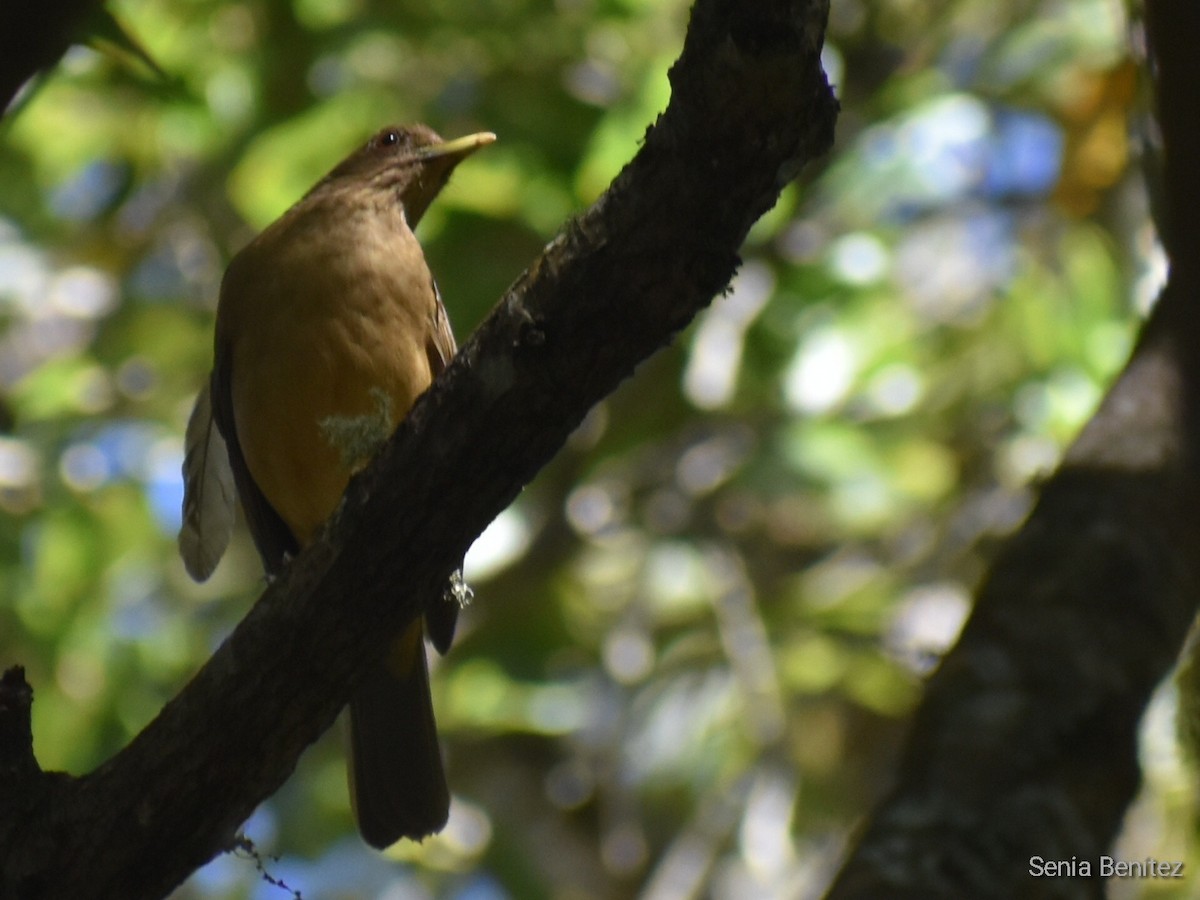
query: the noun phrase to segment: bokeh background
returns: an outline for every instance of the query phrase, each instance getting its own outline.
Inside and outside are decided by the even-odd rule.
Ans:
[[[269,875],[309,898],[797,898],[818,896],[889,773],[924,677],[957,634],[982,571],[1119,368],[1164,272],[1150,216],[1154,160],[1137,20],[1116,0],[837,0],[823,60],[843,105],[836,147],[751,232],[734,288],[590,415],[563,452],[472,548],[467,574],[477,593],[451,655],[436,664],[433,686],[455,799],[444,835],[379,856],[359,843],[348,806],[339,732],[308,751],[290,782],[245,824]],[[263,584],[244,530],[209,584],[193,585],[176,556],[183,427],[208,366],[218,281],[229,257],[369,133],[388,121],[427,121],[447,137],[487,128],[501,140],[462,167],[420,231],[461,341],[567,218],[597,198],[669,99],[666,71],[681,47],[689,5],[681,0],[110,0],[108,8],[160,71],[118,40],[77,47],[0,122],[0,665],[24,664],[35,690],[35,750],[43,766],[82,774],[119,749],[151,719],[244,614]],[[1147,784],[1120,839],[1125,858],[1194,859],[1193,778],[1176,746],[1170,685],[1155,700],[1143,731]],[[175,893],[180,898],[286,898],[243,853],[213,860]],[[1186,896],[1186,882],[1116,884],[1113,896]]]

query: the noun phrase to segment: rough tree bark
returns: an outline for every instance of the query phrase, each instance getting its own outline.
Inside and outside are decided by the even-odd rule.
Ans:
[[[1110,845],[1139,783],[1135,733],[1150,693],[1175,661],[1200,600],[1200,222],[1200,121],[1194,112],[1200,86],[1200,7],[1190,0],[1147,0],[1148,31],[1157,74],[1158,104],[1165,149],[1163,237],[1171,262],[1170,278],[1124,372],[1047,484],[1029,521],[1005,547],[987,577],[961,638],[928,685],[892,791],[875,812],[831,891],[832,898],[919,898],[1103,897],[1098,858]],[[1090,861],[1092,878],[1036,878],[1030,875],[1030,858]]]
[[[643,147],[600,200],[560,235],[514,285],[367,472],[352,483],[341,511],[314,546],[295,560],[188,686],[117,756],[81,779],[42,773],[20,753],[21,740],[0,742],[19,751],[0,762],[0,897],[146,899],[161,896],[231,842],[240,823],[289,776],[301,751],[331,725],[365,666],[394,632],[434,598],[468,545],[550,458],[589,409],[726,287],[738,263],[737,250],[754,220],[773,205],[782,186],[831,143],[836,104],[818,63],[828,5],[824,0],[766,0],[750,6],[728,0],[696,0],[682,55],[671,71],[672,98],[668,109],[647,132]],[[0,734],[4,736],[29,699],[17,675],[0,687]]]

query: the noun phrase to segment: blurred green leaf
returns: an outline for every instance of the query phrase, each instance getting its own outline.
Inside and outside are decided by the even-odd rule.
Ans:
[[[957,627],[937,605],[913,602],[933,584],[954,584],[958,610],[1000,538],[1027,512],[1031,483],[1054,465],[1124,361],[1159,267],[1123,120],[1135,104],[1123,9],[1108,3],[833,4],[828,52],[842,109],[835,149],[752,228],[736,287],[601,405],[519,500],[521,539],[481,568],[454,647],[431,676],[455,801],[445,834],[377,856],[352,837],[340,734],[319,741],[245,827],[304,896],[645,896],[703,841],[695,882],[713,899],[819,894],[830,865],[885,780],[923,678]],[[175,554],[183,426],[212,358],[212,314],[227,259],[362,140],[388,121],[425,121],[447,136],[492,129],[500,141],[461,168],[421,226],[420,235],[462,341],[553,234],[606,188],[669,101],[668,69],[680,49],[689,3],[636,0],[365,3],[360,0],[111,0],[99,28],[119,54],[74,48],[0,134],[0,389],[16,422],[0,442],[0,657],[27,665],[36,690],[35,741],[41,763],[85,773],[121,747],[193,673],[250,606],[263,584],[255,552],[243,531],[209,583],[190,584]],[[1196,846],[1172,738],[1148,718],[1147,797],[1126,837],[1129,858],[1163,857],[1160,834],[1192,865]],[[258,896],[254,863],[223,856],[175,893],[178,900]]]

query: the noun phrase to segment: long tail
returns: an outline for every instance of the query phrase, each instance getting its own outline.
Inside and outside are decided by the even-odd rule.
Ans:
[[[351,754],[349,772],[352,802],[361,834],[366,842],[381,850],[403,837],[419,840],[442,829],[448,818],[449,796],[437,735],[430,690],[422,627],[419,619],[394,643],[392,653],[371,672],[350,703]]]

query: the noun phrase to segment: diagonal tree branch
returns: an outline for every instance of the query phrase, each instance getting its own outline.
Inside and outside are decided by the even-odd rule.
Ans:
[[[0,811],[0,896],[136,898],[162,896],[195,868],[229,845],[239,824],[288,777],[301,751],[331,725],[367,661],[380,653],[387,636],[433,601],[468,545],[556,452],[585,413],[726,287],[738,263],[737,249],[754,220],[773,205],[783,184],[830,144],[837,106],[818,63],[827,11],[825,0],[761,2],[751,9],[730,0],[697,0],[681,57],[671,71],[672,99],[635,158],[598,202],[559,236],[511,289],[368,471],[352,483],[341,511],[316,545],[296,559],[194,679],[125,750],[80,780],[46,776],[15,781],[0,770],[0,792],[19,783],[21,803]]]
[[[1129,363],[1040,496],[1037,508],[994,563],[962,636],[931,681],[916,717],[893,791],[876,810],[830,893],[832,897],[1103,897],[1101,862],[1138,787],[1137,728],[1150,693],[1175,662],[1200,598],[1200,232],[1194,212],[1200,202],[1200,129],[1193,109],[1200,86],[1200,8],[1186,0],[1147,0],[1147,16],[1158,76],[1160,120],[1164,137],[1167,208],[1162,230],[1172,263],[1170,279]],[[1038,859],[1077,862],[1069,875],[1048,876]]]

